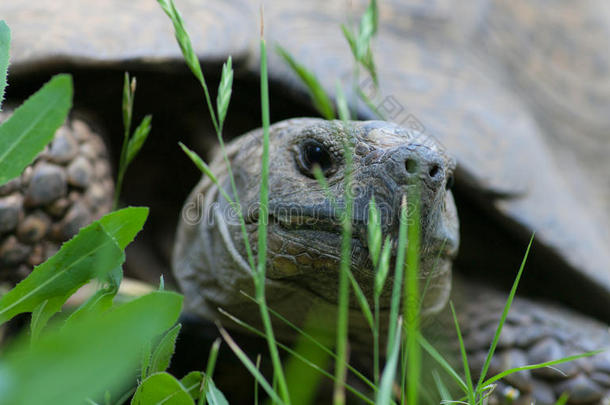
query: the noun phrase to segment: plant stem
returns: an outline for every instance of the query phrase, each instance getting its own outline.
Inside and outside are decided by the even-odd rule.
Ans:
[[[258,302],[262,320],[272,360],[274,371],[278,384],[281,398],[286,404],[290,404],[290,398],[287,385],[275,340],[274,334],[266,302],[265,293],[265,283],[267,239],[268,205],[269,155],[269,126],[270,126],[267,65],[266,43],[262,38],[260,43],[261,63],[261,97],[262,113],[263,135],[263,144],[260,195],[260,206],[258,228],[258,264],[255,276],[254,274],[256,298]]]

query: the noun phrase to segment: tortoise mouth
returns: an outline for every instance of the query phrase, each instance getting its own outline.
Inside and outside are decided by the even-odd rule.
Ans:
[[[321,221],[317,218],[303,218],[287,222],[271,214],[269,218],[269,240],[274,242],[269,244],[270,254],[268,262],[270,266],[267,273],[269,278],[285,282],[304,290],[325,301],[333,304],[337,303],[339,272],[341,261],[342,229],[340,225],[331,221]],[[368,248],[354,232],[351,242],[350,257],[352,273],[370,305],[373,305],[374,289],[376,272],[371,261]],[[441,245],[428,248],[420,263],[419,278],[422,286],[429,286],[446,285],[445,279],[450,278],[452,256],[450,251]],[[389,262],[389,272],[385,287],[382,292],[379,303],[382,310],[390,307],[392,287],[397,258],[397,250],[394,245]],[[437,294],[433,292],[421,308],[436,306],[438,301],[434,298]],[[350,294],[349,307],[357,311],[360,307],[355,294]],[[291,257],[291,262],[287,264],[285,257]]]

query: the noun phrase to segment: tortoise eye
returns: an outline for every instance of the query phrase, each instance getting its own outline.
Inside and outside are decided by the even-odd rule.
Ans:
[[[317,165],[326,177],[334,166],[333,158],[331,154],[325,146],[319,142],[314,140],[308,140],[301,145],[299,157],[299,165],[302,173],[309,177],[314,177],[313,171],[315,166]]]

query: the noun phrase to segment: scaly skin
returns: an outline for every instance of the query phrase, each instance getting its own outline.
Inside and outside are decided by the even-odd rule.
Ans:
[[[453,329],[448,323],[446,307],[451,288],[451,263],[456,254],[459,242],[457,213],[449,188],[455,164],[433,138],[386,122],[372,121],[344,123],[317,119],[293,119],[273,125],[270,130],[269,237],[266,287],[269,306],[300,325],[315,305],[320,317],[334,318],[337,299],[338,270],[340,261],[341,227],[336,208],[344,205],[344,142],[353,144],[353,183],[351,190],[354,200],[351,269],[368,300],[372,300],[374,273],[369,257],[366,237],[369,201],[373,195],[381,213],[382,233],[397,241],[401,199],[413,196],[414,186],[421,190],[421,218],[420,283],[427,286],[422,309],[424,324],[436,326],[435,333],[451,338]],[[194,190],[184,208],[174,251],[174,270],[186,296],[188,309],[207,318],[225,320],[218,312],[219,307],[255,326],[261,324],[255,304],[239,291],[253,295],[253,285],[237,216],[212,182],[205,177]],[[525,343],[514,339],[503,345],[500,355],[512,362],[547,359],[542,351],[547,343],[567,353],[593,345],[597,348],[610,347],[610,337],[603,326],[564,310],[518,299],[515,305],[519,315],[511,330],[541,332]],[[526,381],[508,379],[524,393],[536,386],[541,393],[540,401],[572,388],[576,400],[597,401],[610,393],[610,362],[598,356],[597,360],[581,360],[578,371],[564,377],[532,373],[521,377]],[[230,143],[227,151],[234,174],[249,239],[256,253],[262,131],[255,130]],[[476,361],[493,337],[494,328],[479,328],[477,322],[499,314],[506,296],[461,280],[453,294],[459,313],[477,313],[462,320],[470,352]],[[353,295],[350,304],[350,341],[363,349],[370,343],[370,333]],[[231,188],[222,156],[210,165],[222,187],[231,195]],[[330,197],[312,176],[313,162],[321,165],[329,186]],[[386,325],[391,289],[390,279],[381,297],[382,325]],[[277,335],[288,340],[292,335],[289,328],[276,321]],[[576,379],[591,389],[584,394],[577,391]],[[518,356],[531,347],[528,356]],[[544,346],[535,351],[536,344]]]

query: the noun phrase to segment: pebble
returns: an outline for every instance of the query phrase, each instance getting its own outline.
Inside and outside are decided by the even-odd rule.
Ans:
[[[531,363],[541,363],[559,359],[566,357],[565,352],[560,344],[553,338],[547,337],[535,344],[528,352],[528,356]],[[554,379],[561,379],[575,375],[579,368],[574,364],[569,362],[555,365],[552,367],[554,368],[546,367],[533,370],[533,374],[543,378]]]
[[[0,198],[0,233],[4,233],[15,229],[19,222],[20,218],[23,214],[22,213],[23,198],[19,193],[15,193],[8,196]]]
[[[555,387],[555,391],[558,396],[567,391],[569,395],[570,403],[577,404],[582,404],[589,403],[600,400],[602,396],[602,390],[598,385],[583,375],[581,374],[556,386]]]
[[[26,193],[25,204],[28,206],[39,206],[48,204],[65,195],[67,191],[67,179],[65,171],[60,167],[56,165],[45,163],[41,163],[36,166]]]
[[[89,160],[82,156],[78,156],[77,158],[73,160],[70,164],[67,169],[67,179],[69,184],[76,187],[85,188],[89,185],[91,178],[92,172],[92,168]]]
[[[52,231],[52,237],[58,241],[63,241],[71,238],[78,233],[79,229],[91,222],[92,215],[85,205],[81,202],[77,200],[72,206],[64,218],[58,223],[53,226]]]
[[[505,370],[512,368],[523,366],[528,364],[526,353],[518,349],[511,349],[501,355],[502,368]],[[504,377],[505,381],[522,391],[529,392],[532,388],[532,378],[530,370],[525,370],[510,374]]]
[[[0,243],[0,266],[8,266],[10,267],[15,266],[25,261],[29,255],[32,249],[31,247],[20,243],[15,235],[10,235]]]
[[[51,220],[48,215],[41,211],[35,211],[35,212],[25,217],[24,221],[21,221],[17,229],[17,235],[20,241],[28,244],[32,244],[38,242],[44,237],[45,237],[51,225]]]
[[[77,142],[71,136],[68,129],[64,126],[62,126],[57,131],[47,154],[49,160],[56,163],[63,164],[68,162],[76,156],[79,150]]]
[[[21,185],[21,181],[20,176],[9,181],[0,187],[0,196],[2,196],[10,194],[15,191],[20,189]]]
[[[69,207],[70,207],[71,203],[70,199],[66,197],[61,197],[45,207],[46,212],[52,216],[58,218],[62,217],[66,212]]]
[[[92,137],[92,135],[89,126],[80,119],[73,119],[71,124],[73,131],[73,136],[77,141],[82,142]]]

